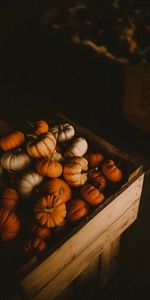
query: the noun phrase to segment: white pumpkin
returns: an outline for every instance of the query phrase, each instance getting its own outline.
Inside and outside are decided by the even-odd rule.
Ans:
[[[58,142],[65,142],[70,140],[74,137],[75,133],[75,129],[74,128],[71,124],[67,123],[63,123],[65,124],[60,124],[55,126],[51,128],[50,127],[50,132],[53,133],[53,134]]]
[[[65,153],[64,155],[65,157],[80,156],[80,157],[84,155],[86,152],[88,148],[88,144],[86,140],[84,139],[86,138],[80,137],[79,137],[75,139],[72,144],[69,148]]]
[[[43,176],[39,175],[36,171],[31,171],[29,172],[24,174],[18,181],[17,188],[18,192],[21,196],[26,198],[30,197],[34,189],[39,186],[43,179]]]
[[[3,168],[9,172],[17,172],[22,170],[26,168],[30,165],[31,161],[31,159],[29,155],[24,151],[20,150],[16,151],[18,152],[14,151],[7,151],[1,158],[1,164],[2,168]]]

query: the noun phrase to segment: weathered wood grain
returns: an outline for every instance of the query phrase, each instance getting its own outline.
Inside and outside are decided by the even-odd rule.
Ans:
[[[64,267],[44,288],[32,297],[32,299],[37,300],[44,300],[55,299],[58,294],[64,289],[81,273],[89,266],[92,261],[93,257],[100,255],[103,251],[106,243],[112,243],[117,237],[121,235],[123,231],[127,228],[134,222],[137,217],[138,208],[140,200],[138,197],[127,210],[127,211],[116,220],[102,233],[91,243],[89,245],[84,251]]]
[[[101,252],[100,261],[100,272],[99,281],[100,287],[104,287],[108,283],[110,279],[112,279],[115,273],[116,265],[116,258],[118,254],[119,251],[120,237],[116,237],[118,238],[116,239],[111,243],[108,241],[104,247],[102,254]]]
[[[70,263],[77,257],[101,234],[119,218],[124,213],[131,207],[135,200],[140,198],[143,184],[144,174],[142,174],[139,178],[122,193],[117,197],[108,205],[78,231],[59,248],[34,270],[23,279],[21,283],[28,295],[30,297],[34,296],[40,289],[56,276],[60,273],[63,268]]]

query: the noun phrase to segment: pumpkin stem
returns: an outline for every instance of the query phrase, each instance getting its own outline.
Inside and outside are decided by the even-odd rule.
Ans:
[[[28,121],[25,122],[32,128],[35,129],[35,127],[32,122]]]
[[[44,212],[51,213],[53,212],[53,208],[44,208]]]
[[[63,130],[63,124],[60,124],[59,127],[62,132]]]
[[[99,169],[96,167],[94,168],[93,168],[86,170],[82,170],[81,174],[82,173],[90,173]]]
[[[61,186],[59,190],[59,196],[61,196],[64,192],[64,188]]]
[[[97,189],[100,191],[98,192],[102,192],[102,183],[99,183],[99,187]]]

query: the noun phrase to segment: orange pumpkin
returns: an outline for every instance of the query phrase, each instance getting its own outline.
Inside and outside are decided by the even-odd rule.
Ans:
[[[103,191],[106,187],[106,179],[99,171],[95,170],[96,171],[91,171],[93,172],[89,173],[89,178],[91,181],[91,183],[101,191]]]
[[[85,217],[89,214],[89,210],[90,210],[88,205],[87,204],[86,202],[81,199],[77,198],[78,199],[73,199],[69,204],[67,215],[68,219],[72,222],[78,221]]]
[[[34,224],[31,224],[30,228],[30,232],[35,236],[44,240],[50,237],[52,233],[50,229],[44,226],[40,226],[40,225],[36,223],[32,223]]]
[[[123,175],[122,171],[118,168],[113,160],[108,160],[104,162],[102,166],[102,170],[104,175],[105,175],[107,179],[115,183],[120,182],[123,176]]]
[[[54,194],[59,194],[59,196],[62,202],[66,203],[67,202],[71,199],[72,192],[70,187],[69,186],[63,179],[59,178],[54,178],[46,181],[43,185],[43,190],[44,194],[51,194],[56,195]]]
[[[103,193],[100,192],[97,188],[90,184],[88,184],[84,185],[81,189],[81,194],[85,201],[87,201],[90,205],[95,206],[96,206],[103,202],[105,198],[103,194]]]
[[[10,210],[15,210],[19,202],[19,196],[16,190],[12,188],[8,188],[10,187],[7,188],[6,187],[2,193],[1,198],[1,204],[0,202],[1,206],[2,206]]]
[[[56,140],[52,133],[48,132],[46,132],[44,133],[39,135],[37,138],[33,137],[32,138],[27,144],[26,147],[26,149],[29,155],[34,158],[51,157],[55,149],[56,145]]]
[[[0,237],[5,241],[9,241],[14,239],[18,235],[20,228],[20,221],[16,213],[5,208],[0,208]]]
[[[39,136],[39,135],[44,133],[48,131],[49,130],[49,126],[48,126],[47,122],[44,121],[44,120],[40,120],[35,123],[35,128],[36,128],[34,132],[35,135]]]
[[[46,242],[42,239],[38,237],[34,238],[32,238],[26,241],[25,245],[24,246],[24,250],[27,252],[32,252],[34,251],[38,253],[36,254],[39,254],[43,252],[46,248],[47,247]]]
[[[0,149],[4,151],[7,151],[18,147],[23,143],[25,139],[24,134],[20,131],[12,131],[14,132],[10,133],[7,135],[0,138]]]
[[[41,197],[34,207],[34,212],[35,218],[37,221],[41,226],[45,226],[49,228],[53,228],[53,227],[61,225],[63,222],[67,212],[65,203],[62,203],[61,199],[60,199],[59,195],[49,195]]]
[[[77,156],[70,158],[64,165],[63,171],[63,175],[65,179],[68,183],[71,186],[75,187],[79,187],[83,185],[87,180],[87,172],[86,172],[88,168],[88,164],[87,160],[83,157],[78,157]]]
[[[55,161],[50,160],[52,159],[47,158],[45,159],[39,159],[36,163],[36,169],[39,174],[45,176],[52,178],[58,177],[62,174],[62,170],[63,170],[62,166],[59,162]]]
[[[89,168],[93,168],[97,167],[101,162],[102,164],[103,159],[104,161],[104,156],[100,153],[95,152],[91,152],[87,154],[86,153],[86,158],[88,161]]]

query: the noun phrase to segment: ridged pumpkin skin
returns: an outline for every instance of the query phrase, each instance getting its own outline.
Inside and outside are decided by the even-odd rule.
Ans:
[[[39,224],[35,223],[31,224],[31,225],[29,229],[30,231],[34,236],[42,239],[45,240],[50,237],[52,233],[50,229],[44,226],[40,226]]]
[[[17,152],[11,151],[7,151],[1,158],[1,164],[3,168],[9,172],[17,172],[22,170],[26,168],[30,165],[31,161],[31,159],[29,155],[24,151],[20,151],[18,150]]]
[[[0,237],[5,241],[9,241],[15,239],[19,232],[20,228],[20,221],[16,213],[5,208],[0,208]]]
[[[43,176],[42,176],[35,171],[30,171],[30,172],[23,174],[21,178],[18,181],[17,186],[17,190],[19,194],[23,197],[28,198],[32,193],[34,189],[38,187],[42,181],[43,180]]]
[[[89,168],[93,168],[97,167],[101,162],[102,164],[103,159],[104,161],[104,156],[102,154],[95,152],[90,152],[92,153],[88,153],[85,158],[89,161],[88,162]]]
[[[47,247],[46,243],[43,239],[36,237],[37,238],[32,238],[26,241],[25,246],[24,244],[24,248],[25,252],[29,253],[32,252],[37,252],[37,254],[39,254],[43,252],[46,248]]]
[[[107,179],[115,183],[120,182],[123,176],[123,175],[122,171],[118,168],[113,160],[108,160],[103,163],[102,168],[103,173]]]
[[[49,130],[49,126],[46,121],[42,120],[38,120],[35,124],[35,128],[36,128],[34,132],[34,134],[38,136],[48,131]]]
[[[106,178],[101,174],[99,173],[101,172],[94,170],[96,171],[92,171],[89,175],[89,177],[93,185],[99,189],[101,191],[105,190],[107,184],[106,182]]]
[[[72,144],[69,148],[65,153],[64,156],[67,157],[79,156],[82,157],[86,152],[88,148],[88,144],[86,140],[84,139],[86,138],[80,137],[79,137],[75,139],[74,140]]]
[[[62,202],[66,203],[67,202],[71,199],[72,193],[70,186],[62,179],[60,178],[53,178],[48,180],[43,184],[43,188],[42,189],[44,194],[49,195],[47,194],[51,194],[55,195],[59,194],[59,196]]]
[[[4,151],[7,151],[18,147],[23,143],[25,139],[24,134],[20,131],[13,131],[13,132],[7,135],[0,138],[0,149]]]
[[[89,207],[86,202],[81,199],[77,198],[78,199],[73,199],[69,204],[69,205],[68,209],[67,214],[68,219],[72,222],[75,222],[80,220],[88,215],[89,211]]]
[[[75,187],[79,187],[83,185],[87,180],[87,175],[86,171],[88,170],[88,161],[83,157],[72,157],[64,164],[63,173],[64,178],[70,186]]]
[[[104,193],[102,193],[96,188],[92,185],[91,184],[88,184],[84,185],[81,189],[81,194],[85,201],[92,206],[96,206],[103,202],[105,198],[103,194]]]
[[[12,188],[8,188],[10,187],[7,188],[6,187],[2,193],[1,198],[1,203],[0,201],[1,206],[2,206],[10,210],[15,210],[19,202],[19,196],[16,190]]]
[[[46,176],[51,178],[55,178],[59,177],[62,173],[63,168],[62,167],[62,166],[59,162],[55,161],[50,160],[52,159],[45,158],[47,159],[41,159],[36,162],[36,171],[41,175]]]
[[[44,132],[46,133],[41,134],[36,138],[34,138],[30,141],[27,143],[26,148],[27,151],[30,156],[34,158],[51,157],[55,149],[56,145],[56,140],[52,133],[48,132]]]
[[[45,226],[49,228],[52,228],[58,226],[62,224],[67,213],[65,203],[62,203],[61,198],[60,200],[59,195],[48,195],[40,198],[36,205],[34,207],[34,212],[35,218],[37,221],[41,226]]]
[[[65,124],[60,124],[50,128],[50,132],[52,132],[58,142],[62,143],[63,142],[70,141],[68,140],[72,139],[75,134],[75,130],[73,126],[72,125],[68,123],[63,123]]]

